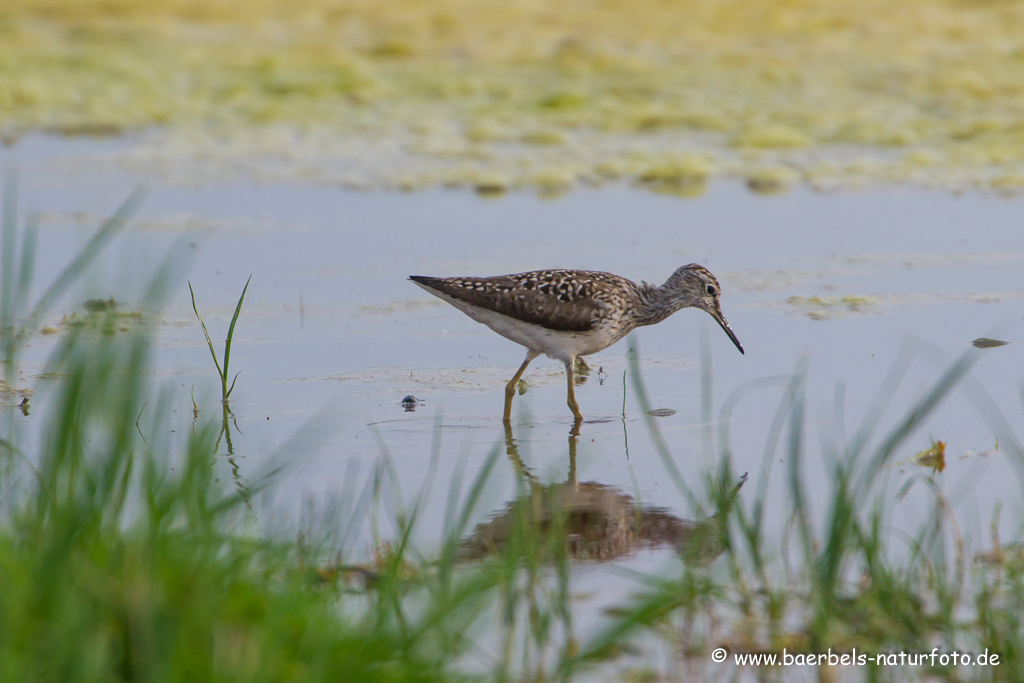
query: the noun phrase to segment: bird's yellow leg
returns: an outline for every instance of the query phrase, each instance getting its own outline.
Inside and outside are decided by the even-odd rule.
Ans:
[[[567,378],[568,392],[567,402],[574,415],[576,423],[582,422],[583,418],[574,394],[574,369],[575,359],[570,359],[565,365]]]
[[[510,423],[512,401],[515,394],[517,385],[530,362],[537,357],[538,353],[529,350],[524,361],[515,374],[506,386],[503,422]]]

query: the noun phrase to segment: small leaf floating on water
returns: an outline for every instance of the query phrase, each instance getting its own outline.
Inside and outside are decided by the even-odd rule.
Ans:
[[[945,443],[942,441],[937,441],[932,443],[931,447],[920,452],[913,456],[912,461],[918,465],[932,468],[934,472],[942,472],[945,468]]]
[[[666,417],[674,415],[677,411],[673,409],[663,408],[660,409],[655,409],[648,411],[648,415],[655,417]]]
[[[1012,342],[987,338],[978,338],[970,343],[977,348],[993,348],[1009,344]]]
[[[29,412],[30,408],[29,401],[28,397],[24,397],[18,407],[19,407],[24,417],[25,416],[29,416]]]

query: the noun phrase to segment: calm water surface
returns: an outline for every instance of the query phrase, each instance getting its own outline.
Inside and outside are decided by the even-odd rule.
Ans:
[[[829,459],[821,454],[837,430],[853,434],[902,350],[913,349],[917,357],[881,419],[880,435],[897,422],[954,358],[981,336],[1024,341],[1024,201],[979,194],[960,196],[904,188],[818,194],[803,190],[761,197],[736,184],[716,184],[701,198],[683,199],[617,186],[577,191],[553,200],[522,193],[487,200],[465,192],[363,193],[299,183],[267,185],[240,182],[193,189],[152,184],[144,208],[86,279],[87,290],[66,302],[53,324],[89,296],[131,300],[131,290],[173,246],[185,252],[198,303],[215,338],[223,334],[246,277],[253,276],[233,347],[232,370],[242,370],[231,406],[238,423],[232,441],[239,478],[256,477],[274,457],[289,463],[264,514],[284,523],[298,517],[303,502],[336,495],[366,478],[386,445],[407,501],[428,479],[434,430],[441,427],[435,488],[419,531],[425,549],[438,539],[449,484],[458,468],[469,481],[492,448],[516,451],[542,482],[569,479],[569,414],[560,364],[539,358],[525,376],[530,389],[516,400],[511,449],[500,421],[504,383],[522,360],[523,350],[407,282],[407,275],[485,275],[552,267],[599,269],[660,283],[679,265],[699,261],[722,280],[724,311],[748,353],[741,356],[707,315],[690,309],[635,334],[652,406],[676,411],[656,420],[677,464],[693,487],[709,465],[701,400],[700,334],[706,330],[712,358],[712,429],[717,439],[722,406],[730,395],[759,378],[791,374],[805,355],[808,361],[805,479],[815,511],[827,511]],[[147,179],[125,171],[91,172],[82,159],[119,143],[30,138],[3,152],[5,162],[19,166],[21,210],[43,212],[37,285],[47,284],[130,190]],[[669,478],[654,449],[631,386],[623,394],[626,340],[589,359],[594,371],[576,395],[587,420],[578,439],[574,476],[686,519],[692,512]],[[1016,537],[1022,486],[1004,451],[980,457],[995,446],[991,408],[957,390],[906,445],[906,459],[935,439],[947,442],[947,470],[938,476],[976,550],[985,545],[993,503],[1003,501],[1004,540]],[[218,382],[184,283],[179,281],[160,324],[154,378],[176,390],[176,410],[162,428],[184,435],[191,428],[193,388],[203,416],[216,417]],[[764,449],[782,392],[767,389],[744,397],[730,414],[736,470],[750,472],[747,492],[761,479]],[[1022,343],[982,351],[971,377],[1015,429],[1021,428]],[[516,468],[503,459],[477,518],[502,509],[515,490]],[[929,498],[911,496],[898,507],[898,524],[912,530],[930,513]],[[770,501],[785,502],[785,448],[771,458]],[[38,373],[56,337],[40,337],[25,358],[26,384]],[[31,439],[45,415],[45,395],[19,428]],[[904,461],[891,467],[895,486],[925,471]],[[317,448],[278,452],[299,431]],[[620,565],[650,567],[647,551],[617,559]],[[400,401],[411,393],[423,403],[406,413]],[[836,411],[837,382],[846,405],[841,421]],[[655,555],[671,564],[671,551]]]

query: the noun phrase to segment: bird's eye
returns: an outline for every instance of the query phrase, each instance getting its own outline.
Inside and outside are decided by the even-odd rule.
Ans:
[[[706,291],[708,295],[714,296],[715,295],[717,290],[716,289],[714,285],[708,284],[706,287]]]

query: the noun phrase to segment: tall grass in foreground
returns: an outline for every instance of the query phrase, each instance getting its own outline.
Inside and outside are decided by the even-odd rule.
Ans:
[[[428,646],[434,623],[447,615],[437,611],[402,619],[403,583],[397,580],[397,567],[381,566],[374,591],[363,596],[346,595],[341,584],[322,580],[314,567],[304,566],[296,545],[255,538],[244,533],[243,496],[222,486],[214,477],[215,429],[201,427],[188,440],[184,453],[168,453],[158,439],[147,448],[135,429],[136,416],[147,392],[144,380],[148,345],[144,332],[125,339],[68,337],[62,350],[62,379],[54,400],[42,452],[36,456],[35,480],[19,497],[0,529],[0,679],[15,681],[140,681],[195,680],[238,681],[337,680],[340,673],[365,681],[444,679],[449,657],[460,650]]]
[[[247,527],[246,498],[269,484],[271,474],[238,492],[217,479],[216,427],[200,422],[180,447],[168,436],[173,397],[149,384],[152,331],[147,315],[160,308],[176,260],[172,254],[159,269],[143,300],[143,315],[126,331],[110,310],[99,311],[84,324],[68,327],[48,363],[53,382],[37,388],[46,399],[39,445],[35,452],[22,452],[6,419],[0,438],[0,587],[0,681],[303,681],[347,679],[365,681],[430,681],[466,678],[452,671],[451,662],[469,646],[465,633],[477,604],[494,582],[490,572],[475,573],[466,580],[451,575],[437,584],[445,591],[415,610],[408,594],[425,591],[407,578],[403,548],[361,573],[374,589],[353,591],[337,577],[350,572],[324,565],[327,549],[294,540],[282,541],[254,536]],[[71,285],[130,211],[132,202],[105,225],[36,307],[25,313],[26,276],[4,294],[3,346],[8,374],[17,365],[17,352],[39,324],[39,314]],[[18,231],[9,191],[0,258],[9,275]],[[32,225],[22,237],[21,273],[31,272]],[[15,405],[6,400],[1,407],[11,416]]]
[[[0,496],[0,681],[322,681],[561,680],[675,677],[681,666],[687,680],[756,677],[781,680],[803,677],[901,680],[926,676],[957,680],[1024,680],[1024,563],[1011,546],[997,547],[987,564],[975,565],[966,557],[942,490],[926,476],[913,481],[931,491],[935,514],[897,554],[890,523],[900,493],[893,496],[885,465],[954,387],[965,389],[990,421],[1004,455],[1020,466],[1020,445],[969,373],[977,351],[954,361],[889,434],[874,435],[887,403],[912,359],[908,354],[897,363],[878,401],[849,439],[839,429],[822,454],[830,468],[827,510],[812,511],[801,467],[812,456],[804,440],[805,364],[790,376],[762,379],[738,390],[722,403],[717,448],[713,441],[710,359],[702,359],[705,446],[716,465],[706,472],[683,472],[652,419],[643,417],[669,476],[695,511],[697,535],[681,550],[677,575],[637,576],[638,596],[616,606],[600,624],[581,623],[574,613],[573,519],[559,507],[561,489],[543,484],[523,464],[511,432],[503,446],[519,488],[507,509],[504,540],[468,564],[465,549],[488,482],[503,460],[500,446],[474,464],[475,474],[464,491],[461,472],[449,485],[443,538],[425,550],[413,541],[433,486],[429,480],[407,503],[386,445],[364,488],[302,529],[273,537],[254,534],[247,523],[247,497],[274,486],[273,476],[258,477],[242,492],[217,479],[217,424],[201,422],[180,446],[166,437],[173,396],[149,385],[150,328],[143,318],[126,333],[104,334],[106,312],[98,313],[97,324],[69,328],[49,363],[58,379],[49,386],[38,451],[24,454],[8,433],[0,434]],[[733,664],[709,665],[709,650],[720,645],[732,652],[927,651],[933,649],[999,653],[1001,665],[986,669],[955,668],[737,671]],[[760,470],[741,491],[733,466],[728,415],[752,391],[782,391]],[[351,553],[348,540],[377,510],[391,518],[395,532],[379,539],[372,558]],[[771,465],[781,453],[786,461],[785,531],[779,539],[768,523]],[[32,330],[32,308],[7,303],[2,348],[17,350],[19,329]],[[144,297],[149,309],[158,307],[173,278],[166,263]],[[642,417],[649,409],[637,355],[631,354],[630,376]],[[16,239],[5,232],[0,257],[7,273]],[[569,488],[575,484],[575,434],[568,440]],[[666,646],[673,656],[667,665],[652,657],[652,644]],[[430,456],[435,464],[442,451],[438,426]],[[302,440],[285,445],[291,458],[302,456]]]
[[[678,579],[657,579],[562,668],[565,675],[616,657],[624,643],[669,629],[688,671],[711,677],[745,675],[781,679],[903,680],[936,677],[948,680],[1024,680],[1024,611],[1024,558],[1013,543],[1008,554],[997,549],[975,564],[966,554],[950,504],[934,479],[920,474],[895,491],[889,466],[907,441],[956,386],[966,390],[990,426],[1013,473],[1020,477],[1024,460],[1021,447],[1000,411],[968,372],[979,355],[973,349],[949,365],[919,401],[906,410],[890,432],[874,439],[877,426],[915,354],[905,351],[857,431],[847,440],[839,428],[823,454],[831,468],[826,492],[815,497],[829,501],[828,509],[812,513],[802,469],[808,457],[804,440],[806,359],[792,376],[758,380],[728,396],[721,409],[718,463],[696,492],[686,483],[652,419],[646,419],[663,464],[682,493],[698,508],[704,505],[727,521],[724,572],[686,562]],[[732,653],[781,653],[784,648],[790,653],[858,652],[872,654],[893,652],[996,653],[1001,664],[993,667],[952,666],[784,669],[772,667],[737,673]],[[746,395],[768,389],[781,389],[783,394],[765,450],[757,495],[733,505],[726,495],[733,473],[729,414]],[[934,501],[930,519],[908,539],[892,527],[893,511],[911,485],[924,485]],[[781,540],[766,532],[767,486],[772,464],[779,455],[786,461],[785,531]],[[634,363],[631,372],[642,415],[647,415],[648,404],[638,364]],[[722,666],[708,664],[712,647],[724,647],[731,654]],[[705,422],[710,425],[710,374],[704,374]],[[836,392],[837,423],[843,424],[841,384]],[[703,367],[711,367],[705,337]],[[917,355],[933,356],[923,346]]]

